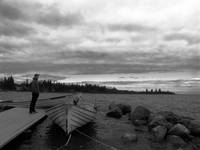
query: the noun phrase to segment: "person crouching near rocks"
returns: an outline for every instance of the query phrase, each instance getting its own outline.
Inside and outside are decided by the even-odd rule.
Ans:
[[[38,82],[39,74],[35,74],[33,78],[33,80],[31,84],[32,98],[30,105],[29,112],[30,113],[36,113],[35,108],[36,102],[39,96],[39,86]]]

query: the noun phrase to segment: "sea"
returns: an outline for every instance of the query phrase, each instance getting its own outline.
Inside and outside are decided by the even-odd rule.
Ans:
[[[63,146],[67,141],[69,137],[56,125],[51,122],[48,118],[42,120],[37,124],[32,127],[26,131],[2,149],[3,150],[59,150],[107,150],[111,149],[120,150],[176,150],[179,148],[174,146],[167,142],[160,142],[162,143],[153,142],[148,138],[150,137],[149,132],[144,130],[143,132],[139,131],[135,131],[135,127],[131,124],[127,114],[120,119],[109,118],[105,115],[108,110],[108,105],[112,102],[130,104],[132,107],[132,109],[140,105],[145,106],[153,112],[164,111],[171,111],[179,115],[191,117],[196,119],[200,121],[200,95],[186,95],[182,94],[170,95],[145,95],[123,94],[96,94],[82,93],[83,101],[87,103],[92,103],[96,102],[98,108],[98,112],[95,120],[91,123],[79,129],[84,135],[77,132],[73,132],[70,141],[66,147]],[[7,100],[18,101],[31,100],[31,92],[0,92],[0,100],[2,101]],[[138,141],[135,143],[122,143],[121,136],[126,133],[134,133],[138,135]],[[39,98],[48,98],[60,96],[68,94],[69,93],[41,93]],[[184,150],[192,150],[191,146],[186,146],[181,148]],[[66,98],[66,101],[70,102],[70,100]]]

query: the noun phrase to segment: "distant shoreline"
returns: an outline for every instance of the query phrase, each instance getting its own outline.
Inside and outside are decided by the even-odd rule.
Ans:
[[[152,93],[148,92],[149,93],[142,91],[131,91],[117,90],[119,91],[111,92],[103,92],[97,91],[93,92],[95,91],[88,92],[90,91],[84,92],[86,91],[76,91],[81,93],[96,94],[126,94],[141,95],[176,95],[176,93],[168,91],[165,92],[165,91],[158,93],[154,92],[156,93]],[[39,93],[72,93],[74,92],[64,91],[42,91]],[[27,90],[4,90],[0,89],[0,92],[31,92]]]
[[[143,91],[134,91],[124,90],[120,90],[115,87],[111,87],[103,86],[96,84],[71,84],[73,83],[69,84],[64,83],[54,82],[50,80],[40,80],[38,83],[40,91],[43,92],[58,92],[62,93],[65,92],[70,92],[93,93],[113,94],[136,94],[155,95],[168,95],[175,94],[174,92],[168,91],[164,91],[158,87],[159,88],[153,89],[147,89]],[[15,83],[14,78],[11,76],[7,77],[4,77],[4,78],[0,80],[0,91],[31,91],[31,81],[30,83],[27,79],[25,82],[19,83]]]

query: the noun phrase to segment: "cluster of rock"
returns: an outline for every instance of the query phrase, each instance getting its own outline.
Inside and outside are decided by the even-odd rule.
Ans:
[[[107,116],[111,117],[120,118],[123,113],[123,109],[125,110],[126,107],[126,113],[130,113],[130,119],[133,125],[136,126],[144,126],[148,127],[148,130],[151,134],[151,140],[159,142],[165,140],[166,140],[175,145],[178,145],[183,146],[189,142],[195,143],[195,146],[197,146],[197,149],[200,149],[200,122],[192,118],[183,116],[180,116],[172,112],[168,111],[162,111],[155,113],[151,112],[150,110],[145,107],[141,106],[137,106],[134,110],[131,111],[131,107],[129,105],[119,104],[112,104],[108,106],[110,110],[107,114]],[[129,139],[129,141],[137,141],[137,136],[129,134],[126,134],[122,136],[123,141],[124,139]]]
[[[146,108],[142,106],[137,106],[134,111],[131,112],[131,120],[133,124],[137,126],[140,125],[147,125],[150,131],[153,131],[157,136],[157,132],[162,131],[161,133],[165,134],[176,135],[184,138],[188,138],[191,136],[200,136],[200,122],[189,117],[179,116],[178,115],[173,113],[174,112],[166,111],[162,111],[157,113],[153,113],[151,112]],[[165,136],[162,138],[162,135],[160,139],[160,140],[163,139]]]
[[[123,104],[121,103],[117,104],[114,102],[113,102],[107,107],[109,108],[109,112],[108,112],[105,114],[109,117],[118,118],[118,119],[122,117],[122,115],[127,115],[125,114],[131,113],[131,106],[127,104]]]

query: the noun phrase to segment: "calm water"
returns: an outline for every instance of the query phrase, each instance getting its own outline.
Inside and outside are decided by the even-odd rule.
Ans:
[[[83,94],[86,103],[87,102],[93,103],[95,99],[99,107],[99,109],[96,120],[92,123],[80,129],[80,130],[89,135],[103,142],[113,146],[120,150],[173,150],[177,150],[177,147],[173,147],[168,143],[164,142],[159,144],[157,143],[152,143],[148,138],[149,135],[148,132],[138,132],[138,142],[124,145],[121,141],[121,136],[123,133],[130,132],[134,133],[134,127],[127,118],[129,117],[125,115],[122,119],[118,120],[110,118],[105,117],[105,114],[108,108],[108,105],[110,101],[123,102],[129,104],[134,108],[139,105],[143,105],[147,107],[152,111],[169,110],[174,112],[180,115],[189,116],[200,120],[200,95],[129,95],[107,94]],[[7,146],[3,150],[11,150],[9,149],[18,150],[54,150],[61,146],[66,142],[68,137],[64,134],[60,128],[55,125],[47,118],[39,123],[35,126],[28,130]],[[108,148],[96,143],[89,139],[75,132],[74,132],[67,148],[67,150],[103,150],[103,149],[107,150]],[[30,99],[30,93],[24,92],[0,92],[0,100],[13,100],[17,101]],[[59,93],[42,93],[39,98],[45,98],[52,97],[60,95],[66,95]],[[188,150],[192,149],[188,146],[182,150]],[[69,101],[69,99],[65,99]]]

